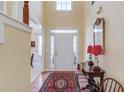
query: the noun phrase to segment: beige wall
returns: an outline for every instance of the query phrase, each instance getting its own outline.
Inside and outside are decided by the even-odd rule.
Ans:
[[[82,3],[80,2],[74,2],[73,4],[73,8],[72,12],[66,13],[68,12],[57,12],[55,9],[55,2],[44,2],[44,16],[45,30],[46,34],[45,32],[45,44],[46,42],[45,47],[45,55],[46,55],[45,57],[46,61],[45,59],[46,66],[45,64],[47,70],[48,68],[48,63],[49,59],[48,56],[50,52],[49,53],[48,40],[48,30],[51,28],[62,27],[60,28],[65,27],[72,27],[79,28],[79,45],[80,43],[79,48],[79,57],[80,55],[79,59],[80,63],[83,59],[83,54],[82,56],[83,50],[83,23],[82,25],[83,21],[83,16]]]
[[[99,57],[101,66],[102,67],[105,69],[106,73],[106,77],[111,77],[116,79],[124,85],[124,71],[123,73],[124,67],[124,56],[123,52],[124,44],[124,24],[124,11],[123,13],[124,6],[124,2],[94,2],[96,3],[92,6],[91,7],[90,2],[85,2],[85,13],[88,15],[85,15],[85,21],[86,29],[85,27],[86,35],[86,45],[88,45],[92,43],[93,30],[92,28],[93,24],[97,17],[104,17],[105,19],[105,54]],[[99,6],[101,6],[103,7],[102,12],[98,15],[97,16],[96,11]]]
[[[5,43],[2,45],[0,45],[0,64],[0,91],[29,91],[31,90],[30,79],[30,33],[28,32],[23,31],[12,27],[7,25],[4,26],[5,31],[4,36],[5,34]]]

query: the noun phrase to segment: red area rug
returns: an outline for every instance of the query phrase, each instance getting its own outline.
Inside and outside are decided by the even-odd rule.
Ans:
[[[57,72],[53,72],[49,75],[47,79],[44,83],[39,92],[79,92],[80,91],[78,81],[77,83],[77,78],[75,72],[70,72],[72,71],[69,72],[59,71]]]

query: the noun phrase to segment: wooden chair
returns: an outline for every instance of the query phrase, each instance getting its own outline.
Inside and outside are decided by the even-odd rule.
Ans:
[[[101,86],[100,87],[99,91],[102,92],[124,92],[123,86],[117,81],[115,79],[111,78],[107,78],[105,79],[104,79]]]

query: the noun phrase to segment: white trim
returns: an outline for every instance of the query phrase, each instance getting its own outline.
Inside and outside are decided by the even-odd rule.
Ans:
[[[42,71],[45,71],[45,63],[46,65],[45,60],[45,51],[46,53],[45,48],[45,31],[43,27],[42,29],[42,55],[43,53],[42,58]]]
[[[50,26],[49,31],[58,29],[63,30],[63,29],[66,30],[77,30],[78,33],[79,29],[78,27],[51,27]]]
[[[53,70],[55,70],[55,68],[51,68],[51,65],[50,67],[51,64],[50,65],[51,60],[50,58],[51,54],[50,52],[51,52],[50,48],[51,49],[50,44],[51,44],[50,39],[51,35],[57,34],[55,33],[51,33],[51,30],[62,29],[66,29],[64,30],[68,29],[73,30],[77,30],[77,33],[70,33],[77,36],[77,63],[79,63],[79,48],[80,50],[79,42],[80,44],[79,37],[79,31],[80,31],[78,27],[49,27],[48,32],[48,45],[49,49],[47,49],[45,50],[49,53],[48,56],[49,56],[48,59],[49,64],[48,69]],[[64,32],[64,34],[65,34],[65,33]]]
[[[42,25],[36,22],[34,19],[30,18],[30,20],[29,18],[30,22],[29,26],[32,27],[33,30],[31,31],[34,32],[36,34],[41,34],[42,32]]]
[[[7,13],[7,2],[4,1],[3,4],[3,12],[6,13]]]
[[[5,24],[7,24],[14,27],[18,29],[20,29],[27,32],[31,32],[32,28],[29,26],[17,20],[16,19],[9,16],[1,12],[0,13],[0,21],[4,23]]]

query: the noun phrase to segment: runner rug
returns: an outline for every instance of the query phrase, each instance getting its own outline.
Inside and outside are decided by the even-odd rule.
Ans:
[[[40,92],[79,92],[80,91],[79,86],[77,80],[77,78],[75,72],[70,72],[72,71],[69,72],[60,71],[56,72],[52,72],[48,77],[39,91]]]

